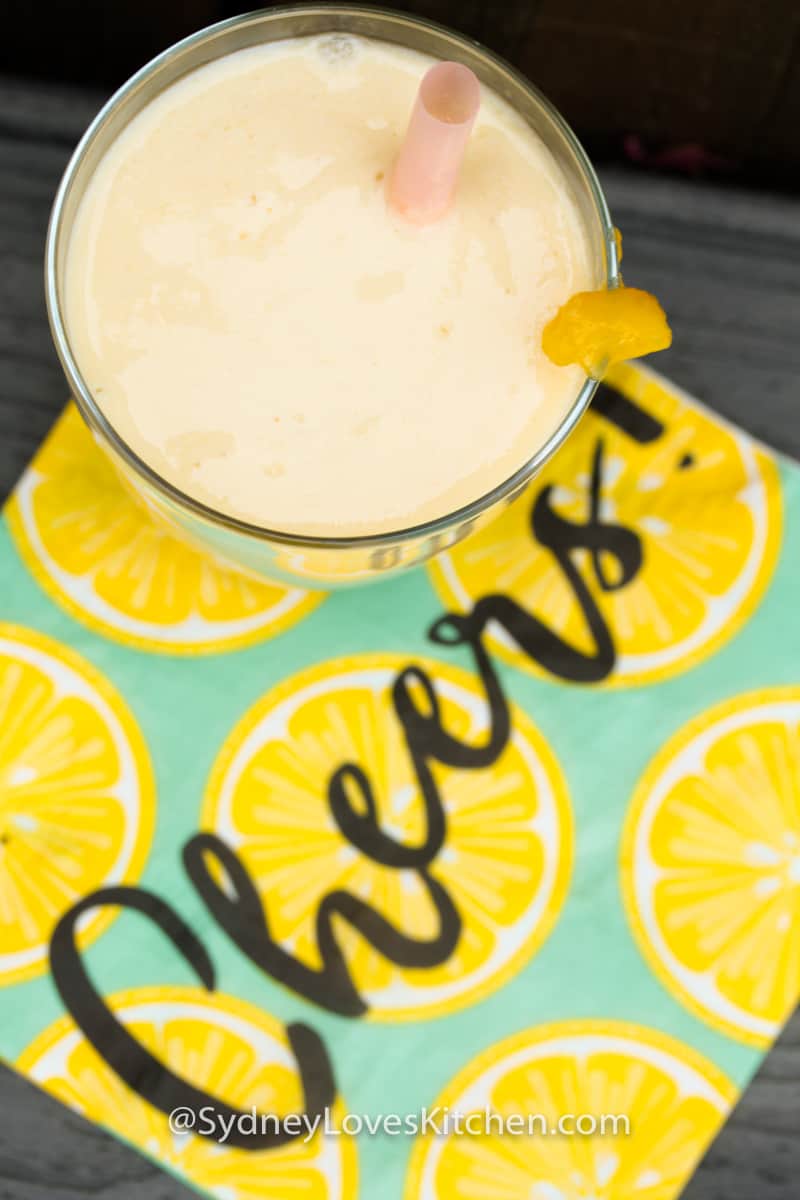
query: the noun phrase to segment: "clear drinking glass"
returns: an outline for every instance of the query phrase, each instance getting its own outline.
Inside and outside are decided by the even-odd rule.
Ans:
[[[378,8],[305,5],[259,11],[226,21],[196,33],[163,53],[132,77],[106,104],[82,138],[65,172],[52,211],[46,250],[46,295],[53,338],[75,400],[101,448],[110,456],[123,478],[154,515],[168,523],[172,531],[239,568],[269,580],[324,589],[382,578],[416,565],[460,541],[490,520],[499,508],[516,496],[572,431],[590,402],[597,383],[587,377],[560,426],[523,466],[501,484],[462,508],[422,525],[381,534],[352,537],[302,537],[237,520],[204,505],[161,477],[132,451],[109,422],[76,364],[64,316],[63,293],[65,257],[77,208],[99,160],[133,117],[160,92],[193,69],[233,51],[274,40],[340,31],[402,45],[438,58],[466,63],[484,83],[502,96],[539,134],[565,174],[588,229],[593,265],[593,287],[616,286],[618,278],[617,252],[610,215],[594,170],[572,131],[551,104],[524,78],[482,46],[436,24]]]

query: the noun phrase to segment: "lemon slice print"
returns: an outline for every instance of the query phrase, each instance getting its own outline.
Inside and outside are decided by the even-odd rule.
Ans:
[[[591,655],[595,647],[585,611],[552,550],[535,539],[531,527],[534,503],[548,487],[548,506],[564,521],[583,529],[591,517],[593,480],[598,469],[597,520],[633,531],[641,552],[639,564],[628,579],[616,555],[603,549],[593,556],[588,547],[572,550],[571,557],[614,641],[616,661],[603,686],[625,686],[662,680],[699,662],[732,636],[755,608],[771,577],[780,544],[781,506],[779,476],[774,462],[747,438],[721,423],[643,368],[624,364],[611,370],[607,381],[655,419],[649,441],[639,442],[591,408],[579,428],[530,485],[525,494],[490,525],[434,561],[429,568],[436,591],[450,610],[467,611],[483,596],[503,592],[578,651]],[[487,633],[493,650],[513,665],[542,675],[544,671],[501,627],[490,625]]]
[[[236,1148],[193,1133],[172,1134],[167,1117],[130,1090],[95,1051],[70,1019],[65,1017],[43,1032],[20,1057],[17,1068],[68,1106],[105,1127],[204,1191],[224,1200],[257,1200],[262,1197],[302,1196],[306,1200],[355,1200],[357,1189],[356,1152],[353,1137],[317,1134],[305,1143],[302,1136],[280,1147],[254,1151]],[[179,1077],[237,1109],[284,1116],[303,1111],[302,1085],[283,1030],[274,1019],[251,1005],[225,995],[188,988],[138,988],[107,998],[108,1006],[136,1039]],[[339,1101],[330,1115],[335,1126],[343,1108]]]
[[[49,937],[60,916],[79,898],[105,884],[135,881],[141,874],[151,842],[154,819],[154,788],[148,753],[136,723],[116,691],[93,667],[54,641],[24,629],[0,623],[0,986],[31,977],[46,969]],[[80,924],[79,945],[93,941],[114,917],[107,907]]]
[[[626,823],[621,856],[622,884],[629,920],[647,961],[668,989],[697,1015],[724,1033],[755,1045],[766,1045],[775,1037],[800,997],[800,688],[777,688],[743,695],[709,710],[680,730],[655,757],[636,789]]]
[[[627,1118],[629,1134],[623,1124],[607,1124],[605,1130],[574,1135],[542,1133],[537,1123],[532,1134],[499,1133],[489,1124],[487,1133],[436,1138],[429,1135],[418,1138],[410,1161],[405,1200],[544,1200],[675,1200],[735,1099],[734,1087],[718,1070],[685,1045],[654,1031],[621,1022],[569,1021],[532,1029],[493,1046],[468,1065],[437,1098],[436,1105],[465,1115],[492,1113],[503,1119],[542,1117],[549,1132],[557,1130],[559,1119],[569,1117],[568,1129],[575,1129],[574,1118],[610,1115]]]
[[[292,954],[310,967],[320,967],[315,921],[321,900],[334,889],[343,889],[366,903],[412,939],[432,939],[439,929],[439,915],[417,871],[383,866],[353,847],[334,822],[328,804],[328,783],[333,772],[345,763],[358,764],[372,783],[379,825],[397,841],[418,847],[428,831],[425,808],[391,697],[392,682],[410,661],[401,655],[378,654],[331,661],[302,672],[266,695],[233,730],[212,771],[200,825],[222,837],[241,856],[263,901],[272,935]],[[342,921],[335,928],[350,974],[375,1019],[421,1019],[468,1005],[499,986],[526,963],[552,927],[565,898],[572,861],[572,822],[566,787],[557,762],[540,732],[519,709],[512,709],[513,736],[493,766],[470,771],[431,765],[448,823],[444,845],[428,870],[447,892],[461,917],[461,933],[452,953],[443,963],[426,968],[394,966]],[[440,702],[442,724],[453,737],[474,744],[485,738],[489,717],[481,686],[467,672],[428,660],[413,661],[428,673]]]
[[[281,632],[318,606],[323,596],[296,589],[262,583],[219,565],[215,560],[175,538],[133,498],[85,426],[74,405],[70,404],[18,485],[6,509],[10,530],[23,560],[45,591],[74,617],[105,636],[144,650],[174,654],[212,653],[243,647]]]

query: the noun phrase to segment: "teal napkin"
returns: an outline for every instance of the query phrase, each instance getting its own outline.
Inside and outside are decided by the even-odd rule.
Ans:
[[[579,429],[521,497],[487,530],[399,579],[328,596],[256,583],[227,571],[163,533],[122,487],[70,406],[6,505],[0,539],[0,1049],[19,1072],[199,1189],[220,1199],[387,1200],[669,1200],[676,1196],[800,996],[800,472],[649,371],[628,364],[609,377]]]

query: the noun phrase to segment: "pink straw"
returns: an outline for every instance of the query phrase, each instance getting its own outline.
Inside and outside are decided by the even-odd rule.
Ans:
[[[464,65],[453,62],[441,62],[429,70],[423,78],[411,116],[405,139],[388,184],[388,199],[391,207],[415,224],[429,224],[443,216],[451,205],[468,139],[476,118],[480,103],[480,85],[474,73]]]

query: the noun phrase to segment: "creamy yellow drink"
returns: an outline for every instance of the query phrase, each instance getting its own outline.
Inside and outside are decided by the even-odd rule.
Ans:
[[[484,88],[481,109],[466,154],[455,203],[447,215],[424,229],[410,224],[386,205],[386,179],[398,152],[421,78],[434,60],[386,43],[328,34],[239,51],[200,68],[166,90],[135,117],[102,160],[81,202],[67,254],[64,299],[67,330],[80,371],[111,424],[138,455],[180,490],[225,514],[268,528],[298,534],[342,536],[402,529],[444,515],[483,495],[527,461],[564,419],[584,379],[578,366],[556,367],[541,351],[542,328],[572,293],[594,286],[587,233],[560,168],[534,132],[499,96]]]

